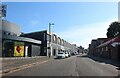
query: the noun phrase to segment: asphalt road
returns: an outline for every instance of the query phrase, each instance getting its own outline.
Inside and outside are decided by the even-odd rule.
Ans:
[[[15,71],[13,71],[9,73],[5,74],[5,76],[116,76],[118,75],[118,71],[115,66],[109,64],[101,63],[95,61],[87,57],[77,56],[73,56],[65,59],[55,59],[47,61],[45,61],[42,63],[30,66],[27,67],[22,69],[18,69]]]

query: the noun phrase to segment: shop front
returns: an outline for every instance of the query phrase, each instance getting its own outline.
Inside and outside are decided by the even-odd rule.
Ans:
[[[36,40],[28,38],[23,37],[19,37],[15,36],[17,37],[13,36],[4,36],[2,42],[2,57],[26,57],[39,56],[41,52],[40,48],[41,46],[41,41]]]

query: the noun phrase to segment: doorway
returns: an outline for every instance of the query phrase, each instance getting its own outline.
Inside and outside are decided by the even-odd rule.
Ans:
[[[56,54],[56,50],[54,48],[53,53],[54,57]]]

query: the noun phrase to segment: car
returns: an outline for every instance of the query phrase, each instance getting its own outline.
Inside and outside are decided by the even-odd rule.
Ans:
[[[72,56],[76,55],[73,51],[71,54]]]
[[[75,52],[75,55],[78,55],[78,52]]]
[[[69,58],[71,55],[71,53],[69,51],[68,54]]]
[[[68,52],[65,52],[65,56],[66,58],[69,57]]]
[[[63,52],[58,52],[58,55],[57,53],[56,58],[65,58],[65,53]]]

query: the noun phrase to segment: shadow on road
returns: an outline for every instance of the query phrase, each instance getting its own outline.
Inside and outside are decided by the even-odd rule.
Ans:
[[[83,56],[78,56],[76,57],[85,58],[89,58],[97,62],[102,63],[103,63],[109,64],[119,67],[115,69],[120,70],[120,62],[119,62],[115,60],[102,58],[103,57],[98,57],[87,55],[81,55]]]
[[[88,55],[84,55],[80,56],[80,55],[76,57],[84,58],[88,58]]]
[[[61,60],[66,58],[53,58],[56,60]]]

